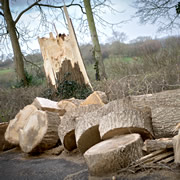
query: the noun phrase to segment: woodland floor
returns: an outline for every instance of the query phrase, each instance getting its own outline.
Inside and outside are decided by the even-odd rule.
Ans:
[[[59,180],[87,180],[85,179],[94,180],[101,180],[99,179],[108,180],[112,180],[112,175],[104,177],[93,177],[89,175],[87,167],[83,158],[77,151],[71,154],[68,154],[64,152],[58,156],[47,155],[43,154],[38,156],[30,156],[23,153],[17,148],[5,152],[0,153],[0,180]],[[175,180],[180,180],[180,167],[171,164],[171,167],[164,169],[156,169],[152,168],[144,169],[134,174],[129,172],[125,172],[117,175],[118,174],[114,175],[116,180]]]

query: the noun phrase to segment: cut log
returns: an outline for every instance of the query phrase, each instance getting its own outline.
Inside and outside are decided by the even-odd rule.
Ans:
[[[63,116],[65,114],[66,110],[62,108],[61,109],[58,105],[58,102],[52,101],[51,100],[39,97],[36,97],[33,102],[33,106],[34,105],[40,110],[52,112],[56,112],[57,113],[61,116]]]
[[[58,85],[57,82],[62,82],[65,80],[63,79],[74,81],[80,84],[81,85],[85,85],[91,88],[92,89],[84,64],[82,58],[79,47],[74,30],[72,23],[68,15],[67,9],[65,7],[64,9],[68,25],[69,35],[61,34],[57,34],[56,38],[54,38],[52,33],[50,33],[50,38],[38,38],[39,43],[42,54],[44,61],[44,67],[47,79],[51,82],[51,84],[57,88]]]
[[[131,100],[133,105],[139,107],[148,106],[151,108],[152,118],[152,124],[155,137],[156,138],[164,138],[173,137],[174,135],[174,128],[179,121],[180,117],[180,100],[179,102],[180,96],[180,89],[176,89],[178,90],[173,90],[161,92],[160,93],[150,94],[138,96],[134,96],[130,97]]]
[[[176,164],[180,164],[180,133],[179,131],[178,135],[174,136],[173,138],[173,142],[174,156],[174,161]]]
[[[10,121],[5,133],[5,139],[10,143],[15,145],[19,145],[19,131],[22,127],[23,128],[27,121],[29,117],[33,112],[37,110],[37,108],[33,105],[28,105],[23,108],[25,109],[20,110],[20,112],[16,115],[14,119]]]
[[[150,109],[146,107],[147,108],[141,108],[141,109],[129,107],[123,107],[117,112],[112,112],[102,117],[100,121],[99,126],[100,135],[103,140],[111,138],[119,135],[133,133],[138,133],[142,135],[143,140],[151,138],[150,139],[154,138],[153,137],[153,133],[151,124]]]
[[[38,110],[34,112],[28,117],[27,122],[21,130],[20,128],[19,136],[19,140],[20,146],[23,152],[30,153],[39,153],[54,147],[57,143],[59,139],[58,134],[58,126],[60,123],[60,119],[59,114],[46,111],[47,112],[39,110]]]
[[[146,140],[144,143],[144,147],[142,148],[146,151],[150,152],[158,150],[163,149],[173,148],[173,145],[172,138],[162,138],[160,139],[150,140]]]
[[[103,105],[108,103],[107,97],[105,93],[106,92],[96,91],[94,92],[87,97],[81,104],[81,105],[85,105],[96,104]]]
[[[71,99],[61,100],[62,101],[58,102],[58,106],[62,109],[65,109],[67,111],[71,111],[73,109],[78,107],[83,100],[72,98]]]
[[[15,146],[11,144],[7,141],[5,140],[4,135],[8,126],[8,122],[2,122],[4,123],[0,123],[0,151],[3,151],[8,150],[14,147],[15,147]]]
[[[77,122],[77,118],[80,117],[89,112],[95,111],[102,106],[98,105],[87,105],[85,106],[79,106],[78,108],[71,110],[73,111],[68,111],[62,118],[61,123],[58,128],[58,134],[60,139],[66,150],[71,151],[76,148],[77,148],[75,136],[75,127]]]
[[[141,137],[139,134],[127,134],[129,135],[124,135],[107,140],[101,142],[95,145],[89,149],[84,153],[84,157],[86,162],[88,166],[89,171],[91,175],[99,176],[102,175],[115,172],[122,168],[124,168],[131,164],[134,161],[142,157],[143,154],[141,149],[143,144]]]
[[[99,130],[99,124],[100,118],[97,111],[92,112],[88,113],[81,117],[77,119],[77,122],[75,130],[76,143],[78,148],[82,154],[91,147],[96,144],[100,142],[101,140]]]

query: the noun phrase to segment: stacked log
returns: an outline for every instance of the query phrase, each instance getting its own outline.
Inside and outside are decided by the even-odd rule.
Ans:
[[[75,136],[75,129],[77,122],[78,117],[80,117],[87,113],[95,111],[102,106],[95,104],[90,104],[92,105],[88,105],[80,106],[77,108],[67,112],[62,118],[61,122],[58,128],[58,131],[59,137],[66,150],[71,151],[76,148],[77,148]]]
[[[24,127],[20,129],[19,136],[19,140],[20,146],[23,151],[27,153],[39,152],[43,152],[43,151],[51,148],[55,146],[57,143],[59,139],[58,134],[58,130],[57,128],[60,123],[60,119],[59,114],[46,111],[36,110],[28,117],[27,122],[24,126]]]
[[[14,146],[14,145],[9,143],[9,142],[5,140],[4,135],[8,126],[8,122],[2,122],[4,123],[0,123],[0,151],[3,151],[8,150],[16,146]]]
[[[101,118],[99,126],[100,135],[103,140],[111,138],[115,136],[126,134],[134,133],[138,133],[141,134],[141,135],[144,140],[149,138],[152,139],[153,137],[153,133],[151,124],[150,109],[148,108],[141,108],[141,109],[130,107],[122,107],[116,112],[112,112]]]
[[[88,166],[89,171],[91,175],[98,176],[115,172],[120,169],[126,167],[132,163],[134,161],[142,157],[143,155],[141,147],[142,147],[143,142],[139,134],[127,134],[129,135],[124,135],[110,139],[101,142],[95,145],[88,150],[84,153],[85,160]]]
[[[38,109],[33,105],[28,105],[23,108],[25,109],[20,110],[20,112],[16,115],[14,119],[10,121],[5,133],[5,137],[6,141],[7,141],[12,144],[17,145],[19,145],[19,133],[20,129],[22,129],[24,127],[28,120],[29,116],[31,116],[32,113]]]

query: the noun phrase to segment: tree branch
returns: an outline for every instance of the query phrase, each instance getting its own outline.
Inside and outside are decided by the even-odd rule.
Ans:
[[[55,8],[63,8],[64,5],[60,6],[51,5],[47,4],[42,4],[39,3],[35,5],[41,6]],[[71,3],[68,5],[66,5],[66,7],[75,6],[79,6],[80,7],[83,14],[86,14],[83,9],[83,8],[80,4],[74,3],[76,4]],[[73,2],[73,1],[72,0],[72,2]]]
[[[4,17],[4,15],[1,11],[0,14],[0,15]]]
[[[37,0],[36,2],[31,5],[27,8],[22,11],[18,16],[15,21],[15,25],[16,24],[24,13],[36,5],[38,5],[38,3],[42,0]]]

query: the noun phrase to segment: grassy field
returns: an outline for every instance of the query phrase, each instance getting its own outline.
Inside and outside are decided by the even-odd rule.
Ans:
[[[8,74],[14,72],[14,70],[10,68],[5,68],[7,69],[0,69],[0,76]]]

